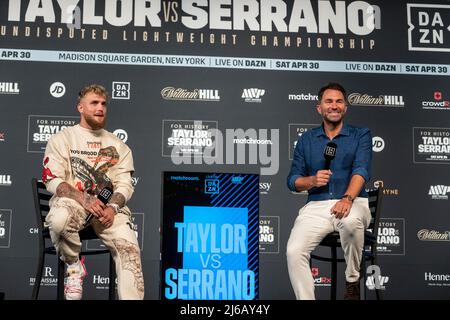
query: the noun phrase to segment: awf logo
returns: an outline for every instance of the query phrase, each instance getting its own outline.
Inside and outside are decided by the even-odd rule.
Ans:
[[[130,98],[130,89],[131,87],[130,82],[112,82],[112,99],[118,99],[129,100]]]
[[[0,175],[0,186],[11,186],[12,184],[11,176],[9,175]]]
[[[122,129],[117,129],[112,133],[115,135],[121,140],[122,140],[125,144],[128,139],[128,135],[126,131]]]
[[[252,102],[261,103],[262,99],[261,98],[265,93],[265,89],[251,88],[247,89],[243,89],[243,91],[241,97],[243,98],[245,102]]]
[[[385,143],[383,139],[380,137],[376,136],[372,138],[372,150],[375,152],[379,152],[383,151],[384,147],[385,147]]]
[[[450,186],[442,185],[437,185],[433,186],[430,186],[430,188],[428,194],[429,195],[430,195],[432,199],[437,200],[448,200],[448,195],[446,194],[450,193]]]
[[[382,276],[381,274],[380,267],[377,265],[371,265],[367,268],[367,272],[366,272],[368,276],[365,284],[368,289],[371,290],[385,290],[386,288],[384,285],[389,282],[389,277],[387,276]]]
[[[331,277],[322,276],[320,275],[320,271],[318,267],[313,267],[312,266],[311,271],[314,281],[314,285],[317,286],[331,286]]]
[[[232,176],[231,182],[237,184],[241,184],[243,182],[244,178],[245,177],[235,176],[233,178]]]
[[[18,83],[8,82],[0,82],[0,94],[20,94],[19,84]]]
[[[408,32],[408,43],[410,51],[431,51],[450,52],[450,5],[426,4],[407,4]]]
[[[52,96],[56,98],[60,98],[65,95],[66,89],[66,88],[64,84],[60,82],[55,82],[51,84],[49,91]]]
[[[444,100],[442,92],[438,91],[434,91],[433,97],[434,101],[422,101],[422,108],[425,109],[431,109],[446,110],[450,110],[450,101],[448,100]]]

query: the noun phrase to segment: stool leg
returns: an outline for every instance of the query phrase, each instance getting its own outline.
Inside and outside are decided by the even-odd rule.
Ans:
[[[37,269],[35,278],[35,282],[33,288],[32,296],[32,300],[37,300],[39,294],[42,277],[44,266],[44,256],[45,254],[43,250],[42,249],[40,253],[39,253]]]
[[[64,300],[64,271],[65,265],[64,261],[60,259],[59,255],[57,255],[58,263],[58,273],[57,292],[57,300]]]
[[[373,246],[374,248],[372,250],[373,254],[372,255],[372,262],[374,265],[378,265],[378,262],[376,248],[374,244]],[[375,289],[376,296],[376,300],[382,300],[382,293],[380,289]]]
[[[331,277],[332,277],[331,282],[331,300],[336,300],[337,282],[337,256],[336,247],[331,247],[332,268]]]
[[[367,299],[366,286],[366,264],[365,249],[363,249],[362,257],[361,261],[360,272],[360,280],[361,278],[361,272],[363,275],[363,282],[362,284],[364,289],[363,290],[363,297],[365,301]]]
[[[110,278],[109,287],[109,300],[115,300],[116,279],[116,273],[114,260],[112,255],[110,253],[109,258],[109,280]]]

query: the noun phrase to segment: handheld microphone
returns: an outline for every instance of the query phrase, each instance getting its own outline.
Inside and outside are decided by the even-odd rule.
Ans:
[[[329,142],[326,146],[324,151],[325,165],[325,170],[329,170],[331,165],[331,162],[335,157],[337,146],[335,143],[331,142]]]
[[[97,197],[102,203],[106,205],[112,196],[113,192],[113,190],[112,189],[108,187],[104,187],[99,193],[97,196]],[[85,227],[87,226],[94,216],[91,212],[86,219],[84,226]]]

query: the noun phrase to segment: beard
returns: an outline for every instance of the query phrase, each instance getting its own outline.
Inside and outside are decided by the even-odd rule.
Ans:
[[[330,117],[330,115],[328,114],[324,115],[323,118],[324,121],[331,124],[336,125],[341,124],[339,123],[343,122],[344,115],[343,113],[339,113],[339,117],[335,116]]]
[[[106,117],[104,116],[100,118],[99,117],[91,116],[85,116],[85,120],[88,125],[94,130],[103,129],[105,126],[106,121]],[[100,119],[102,120],[99,120]]]

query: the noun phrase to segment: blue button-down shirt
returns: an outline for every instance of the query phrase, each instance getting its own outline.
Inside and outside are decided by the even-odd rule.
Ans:
[[[332,172],[329,183],[325,186],[319,187],[314,187],[308,190],[308,198],[307,202],[312,201],[335,199],[340,199],[344,194],[349,184],[351,177],[356,174],[362,176],[366,182],[370,180],[370,168],[372,156],[372,141],[371,134],[368,128],[359,128],[349,125],[344,125],[339,134],[331,140],[337,145],[334,161],[332,159],[330,169]],[[316,175],[316,172],[325,168],[325,164],[324,151],[327,143],[331,141],[326,135],[322,126],[311,129],[300,136],[295,147],[294,156],[290,172],[287,178],[287,183],[290,190],[295,191],[295,180],[300,177],[304,177]],[[363,188],[358,196],[363,197],[368,196],[364,188]]]

